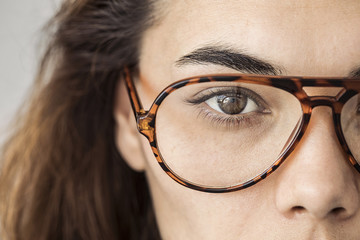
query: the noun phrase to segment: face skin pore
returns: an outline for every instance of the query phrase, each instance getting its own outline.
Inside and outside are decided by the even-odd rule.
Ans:
[[[273,239],[360,239],[360,175],[349,163],[337,139],[333,124],[331,109],[324,107],[315,108],[307,131],[300,144],[277,171],[264,180],[249,188],[235,192],[218,194],[199,192],[182,186],[171,179],[159,166],[146,139],[136,131],[134,118],[125,96],[118,100],[116,115],[118,122],[117,138],[119,149],[133,169],[145,171],[153,199],[157,220],[162,237],[167,240],[184,239]],[[274,0],[258,0],[254,1],[242,0],[188,0],[180,1],[165,1],[162,18],[144,34],[141,48],[140,63],[140,77],[137,81],[138,94],[147,110],[161,90],[174,81],[199,75],[238,73],[253,73],[254,69],[247,69],[241,66],[241,56],[248,56],[273,69],[268,74],[299,76],[342,77],[354,75],[354,71],[360,67],[360,0],[290,0],[286,1]],[[202,59],[198,62],[184,61],[184,56],[200,53],[206,49],[220,61]],[[240,62],[236,67],[221,63],[221,54],[228,50],[234,57],[240,57]],[[124,91],[121,83],[118,91]]]

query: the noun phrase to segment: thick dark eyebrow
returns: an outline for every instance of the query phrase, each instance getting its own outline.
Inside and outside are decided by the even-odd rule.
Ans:
[[[253,74],[272,75],[281,75],[282,71],[281,68],[263,60],[258,59],[257,57],[251,56],[240,51],[225,47],[219,46],[205,46],[197,49],[186,55],[181,57],[175,62],[176,66],[180,67],[184,65],[193,64],[207,64],[207,63],[219,65],[227,67],[241,72]]]
[[[360,67],[358,67],[356,68],[350,72],[349,77],[360,77]]]

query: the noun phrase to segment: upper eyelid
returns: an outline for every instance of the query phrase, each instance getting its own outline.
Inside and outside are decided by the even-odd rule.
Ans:
[[[252,90],[250,89],[245,88],[236,86],[227,86],[225,87],[210,87],[199,92],[193,95],[194,96],[190,99],[186,99],[185,101],[191,104],[198,104],[202,102],[204,102],[214,96],[229,93],[239,94],[243,94],[255,101],[256,104],[259,104],[263,106],[268,107],[268,105],[264,99],[258,94]]]
[[[209,87],[209,88],[202,90],[193,95],[192,98],[198,100],[205,100],[202,98],[210,97],[208,96],[213,96],[227,93],[242,94],[249,92],[247,91],[249,90],[244,91],[243,88],[237,87]]]

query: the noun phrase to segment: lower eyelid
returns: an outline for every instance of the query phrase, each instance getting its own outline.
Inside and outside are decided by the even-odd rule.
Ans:
[[[204,106],[201,103],[198,110],[198,117],[208,120],[212,127],[220,128],[224,128],[228,130],[236,130],[240,128],[245,128],[254,127],[263,123],[268,116],[271,111],[251,112],[246,114],[238,115],[229,115],[214,111],[208,106]]]

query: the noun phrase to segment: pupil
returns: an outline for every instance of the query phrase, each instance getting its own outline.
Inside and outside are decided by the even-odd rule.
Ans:
[[[219,99],[218,103],[220,108],[224,113],[232,115],[241,113],[244,109],[246,106],[247,102],[247,98],[243,96],[225,96],[220,99]]]

